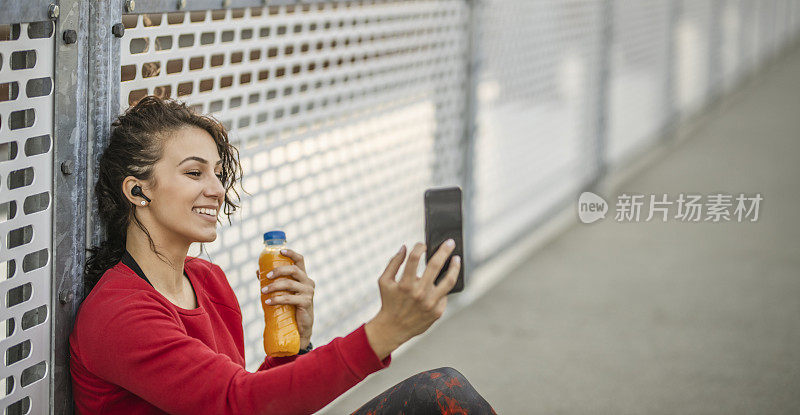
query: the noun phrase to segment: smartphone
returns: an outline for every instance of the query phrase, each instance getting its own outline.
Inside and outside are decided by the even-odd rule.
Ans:
[[[437,285],[449,269],[450,262],[453,256],[457,255],[461,257],[461,265],[456,284],[448,294],[460,292],[464,290],[464,280],[465,268],[462,223],[462,192],[460,187],[447,187],[445,188],[435,188],[427,189],[424,194],[425,222],[426,265],[439,248],[442,243],[448,239],[453,239],[456,245],[454,250],[446,261],[435,281]]]

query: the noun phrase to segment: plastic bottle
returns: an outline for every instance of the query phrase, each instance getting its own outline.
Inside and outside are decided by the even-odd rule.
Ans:
[[[296,355],[299,351],[300,341],[295,312],[296,307],[292,305],[281,304],[277,305],[270,305],[263,303],[267,299],[286,291],[277,291],[267,294],[261,293],[261,302],[265,317],[265,326],[263,341],[265,353],[269,356],[275,357]],[[280,250],[286,248],[286,240],[284,231],[275,230],[264,233],[264,241],[265,247],[259,257],[259,275],[260,287],[263,288],[272,283],[283,278],[292,278],[285,276],[269,279],[264,276],[276,267],[295,264],[291,259],[280,254]]]

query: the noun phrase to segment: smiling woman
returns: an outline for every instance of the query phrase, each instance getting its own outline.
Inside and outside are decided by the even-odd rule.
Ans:
[[[77,413],[131,414],[253,414],[257,413],[308,414],[320,409],[371,374],[390,365],[392,351],[427,328],[443,314],[448,290],[454,285],[459,266],[450,265],[446,284],[433,287],[433,275],[437,275],[450,251],[437,253],[428,266],[424,279],[406,275],[401,284],[427,284],[426,297],[412,295],[418,288],[401,288],[393,279],[405,257],[403,249],[395,255],[379,283],[384,306],[377,317],[346,335],[300,355],[267,357],[254,374],[245,370],[243,325],[240,306],[222,268],[204,259],[186,256],[191,243],[215,241],[218,211],[230,216],[238,207],[229,197],[229,191],[242,177],[237,150],[229,143],[224,127],[213,118],[195,114],[182,103],[148,96],[115,120],[109,145],[100,158],[96,188],[100,218],[107,234],[105,242],[93,248],[85,270],[89,293],[79,308],[69,340],[72,389]],[[417,410],[421,413],[464,413],[494,413],[488,404],[455,369],[443,368],[407,379],[361,409],[370,413]],[[274,277],[288,276],[274,283],[293,293],[272,298],[274,304],[293,304],[303,311],[299,347],[309,348],[313,322],[314,281],[306,274],[304,256],[286,249],[294,265],[277,268]],[[416,245],[405,271],[416,270],[423,248]]]

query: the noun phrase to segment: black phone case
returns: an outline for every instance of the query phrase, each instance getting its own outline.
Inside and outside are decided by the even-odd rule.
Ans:
[[[435,281],[436,285],[443,278],[449,268],[452,257],[458,255],[461,259],[461,265],[457,281],[455,285],[448,294],[463,291],[465,283],[464,278],[465,273],[464,256],[462,210],[462,192],[460,187],[448,187],[427,189],[424,195],[425,215],[426,264],[433,256],[445,240],[452,238],[456,243],[455,249],[445,263]]]

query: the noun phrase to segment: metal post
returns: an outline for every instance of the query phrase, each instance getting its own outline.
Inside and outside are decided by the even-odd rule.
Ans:
[[[675,137],[673,133],[681,116],[680,112],[676,105],[676,96],[675,67],[676,47],[675,36],[677,24],[682,13],[677,1],[667,1],[667,13],[666,38],[667,45],[666,50],[666,56],[664,65],[666,69],[664,83],[663,109],[666,114],[662,126],[662,139],[666,140],[670,140]]]
[[[93,212],[97,212],[97,205],[94,195],[94,184],[97,178],[97,174],[94,169],[98,165],[100,155],[107,146],[110,130],[110,124],[119,113],[119,92],[121,79],[120,68],[120,39],[112,33],[112,26],[121,23],[123,1],[92,1],[89,14],[89,33],[88,44],[89,50],[88,109],[87,186],[86,190],[88,215],[86,226],[87,242],[90,246],[97,245],[104,237],[100,224]]]
[[[706,94],[706,105],[712,105],[717,99],[722,91],[724,69],[722,59],[723,35],[722,31],[723,27],[721,23],[724,11],[722,0],[711,0],[711,11],[709,33],[709,46],[708,51],[709,55],[708,70],[708,88]]]
[[[69,347],[68,340],[83,290],[83,270],[85,262],[86,180],[86,86],[88,23],[89,4],[81,0],[61,0],[59,4],[61,9],[55,32],[54,111],[54,137],[53,178],[54,198],[53,261],[52,300],[53,320],[51,342],[53,372],[50,377],[51,387],[51,412],[61,414],[71,414],[73,409],[69,363]]]
[[[614,22],[613,15],[613,0],[604,0],[602,7],[602,29],[598,41],[597,53],[598,73],[596,101],[596,131],[594,148],[595,152],[594,157],[596,165],[596,171],[594,179],[587,186],[587,190],[595,190],[608,171],[608,164],[606,156],[606,147],[608,131],[608,118],[610,106],[610,100],[608,92],[611,79],[611,54],[613,38],[613,26]]]
[[[464,252],[463,265],[466,271],[474,270],[477,263],[474,256],[475,226],[474,218],[475,200],[475,146],[477,123],[477,90],[481,60],[480,16],[483,3],[479,0],[468,0],[467,4],[469,9],[468,24],[468,43],[466,61],[466,81],[467,89],[465,118],[463,169],[462,173],[464,186],[462,194],[462,206],[464,241]]]
[[[747,12],[751,10],[745,10],[746,3],[742,0],[738,4],[737,10],[739,17],[738,48],[738,54],[737,71],[735,83],[735,87],[743,82],[745,77],[749,72],[749,60],[747,48],[747,35],[750,31],[750,28],[747,24],[748,13]]]

